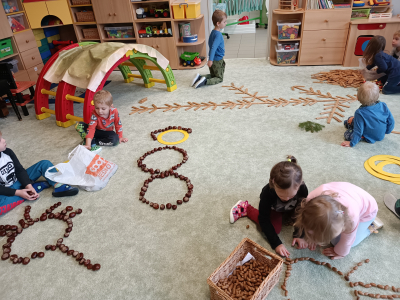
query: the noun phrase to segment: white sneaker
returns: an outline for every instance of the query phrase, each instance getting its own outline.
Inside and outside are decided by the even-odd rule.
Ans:
[[[190,87],[193,87],[196,83],[201,77],[202,76],[198,73],[193,77]]]

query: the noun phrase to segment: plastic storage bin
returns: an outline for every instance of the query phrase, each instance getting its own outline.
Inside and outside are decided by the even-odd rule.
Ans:
[[[195,0],[190,1],[186,0],[186,1],[179,0],[172,3],[171,4],[173,11],[174,20],[175,19],[183,19],[187,18],[190,19],[194,19],[200,16],[201,10],[201,1]]]
[[[299,48],[299,42],[278,42],[277,46],[278,50],[294,50]]]
[[[279,20],[277,21],[278,31],[278,39],[294,39],[298,38],[298,36],[300,29],[301,21],[297,20]]]
[[[186,9],[186,18],[190,19],[194,19],[200,16],[201,8],[201,1],[190,1],[186,3],[188,3],[188,7]]]
[[[7,16],[9,24],[13,33],[19,32],[20,31],[25,30],[25,28],[24,13],[18,13],[20,14],[16,14]]]
[[[176,19],[185,19],[186,17],[186,9],[184,8],[188,7],[188,3],[178,1],[171,3],[171,4],[173,12],[173,18]]]
[[[278,45],[276,45],[277,63],[280,64],[295,64],[296,62],[299,49],[289,50],[280,50],[278,49]]]
[[[108,38],[112,38],[116,39],[121,38],[132,38],[133,36],[133,27],[131,26],[126,26],[122,27],[104,27],[105,30],[107,34]]]
[[[10,38],[7,38],[0,41],[0,58],[13,54],[13,50]]]
[[[353,9],[351,15],[351,19],[368,19],[370,14],[370,10],[372,9],[366,8],[362,9]]]
[[[18,66],[18,60],[14,59],[6,59],[8,60],[1,61],[0,64],[5,64],[7,63],[12,65],[14,67],[11,70],[14,74],[18,72],[19,71]]]

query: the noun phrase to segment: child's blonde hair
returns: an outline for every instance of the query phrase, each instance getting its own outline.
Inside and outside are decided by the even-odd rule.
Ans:
[[[399,30],[395,32],[393,36],[394,37],[400,37],[400,30]]]
[[[212,16],[212,21],[215,27],[216,25],[217,27],[217,23],[221,23],[225,17],[226,19],[227,17],[227,16],[225,12],[221,10],[215,10]]]
[[[302,201],[301,205],[296,210],[296,220],[294,226],[298,228],[300,235],[304,234],[304,239],[309,243],[315,243],[321,245],[326,245],[337,236],[337,232],[341,233],[348,223],[347,209],[334,199],[338,197],[338,194],[327,191],[322,194],[308,201]]]
[[[96,92],[93,98],[94,105],[95,104],[99,104],[103,103],[107,105],[107,106],[111,106],[113,103],[113,98],[110,92],[109,92],[105,90],[101,90],[97,92]]]
[[[366,81],[364,84],[360,86],[358,90],[357,95],[359,101],[362,105],[369,106],[374,104],[378,101],[380,92],[379,88],[375,83]]]
[[[276,188],[283,189],[287,189],[293,186],[293,185],[300,186],[302,182],[302,170],[298,164],[297,165],[297,160],[294,156],[288,155],[287,160],[278,163],[271,169],[270,174],[269,185],[272,189]]]

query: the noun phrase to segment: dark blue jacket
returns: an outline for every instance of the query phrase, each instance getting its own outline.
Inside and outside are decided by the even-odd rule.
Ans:
[[[384,102],[379,102],[374,105],[368,106],[362,106],[356,110],[354,117],[354,126],[353,137],[350,143],[350,146],[353,147],[360,141],[362,136],[364,137],[367,142],[372,143],[383,140],[385,134],[389,134],[393,130],[395,123],[394,119],[390,111],[387,106]]]
[[[393,77],[400,76],[400,61],[399,61],[392,56],[381,51],[374,56],[374,60],[373,65],[371,65],[367,66],[368,71],[369,70],[376,66],[378,67],[377,72],[378,74],[383,73],[385,73],[388,77],[389,78]]]

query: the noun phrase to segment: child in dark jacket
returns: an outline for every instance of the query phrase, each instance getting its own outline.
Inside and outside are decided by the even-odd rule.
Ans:
[[[240,218],[246,216],[253,221],[261,226],[262,231],[265,235],[270,244],[272,249],[278,254],[282,256],[289,257],[290,253],[277,235],[281,232],[283,216],[285,214],[294,221],[295,210],[299,205],[308,195],[308,190],[302,178],[302,171],[295,157],[289,155],[287,160],[278,163],[271,169],[269,183],[261,190],[259,208],[258,210],[249,204],[248,201],[240,201],[230,210],[230,222],[234,223]],[[299,249],[308,248],[315,251],[315,245],[308,244],[299,236],[296,228],[293,234],[292,247],[297,243]]]
[[[75,195],[79,192],[78,188],[63,184],[54,182],[46,178],[47,181],[35,182],[39,177],[44,176],[47,169],[54,166],[51,162],[46,160],[43,160],[25,170],[12,150],[8,148],[6,143],[0,131],[0,216],[14,208],[26,200],[36,200],[40,197],[38,193],[47,188],[54,186],[53,196],[58,197],[71,196]],[[55,173],[57,171],[53,169]]]
[[[377,74],[383,73],[387,74],[381,78],[380,80],[384,86],[382,90],[383,94],[395,94],[400,93],[400,62],[392,56],[383,52],[386,46],[386,39],[382,36],[374,36],[369,42],[363,54],[363,57],[367,65],[367,69],[370,70],[375,67],[377,67]]]
[[[361,139],[369,143],[374,143],[383,140],[386,134],[390,134],[394,127],[395,123],[393,116],[385,103],[379,101],[379,88],[374,82],[365,82],[358,90],[357,98],[362,105],[356,110],[355,115],[344,122],[345,127],[348,129],[344,135],[345,141],[341,143],[342,146],[347,147],[354,147]]]

